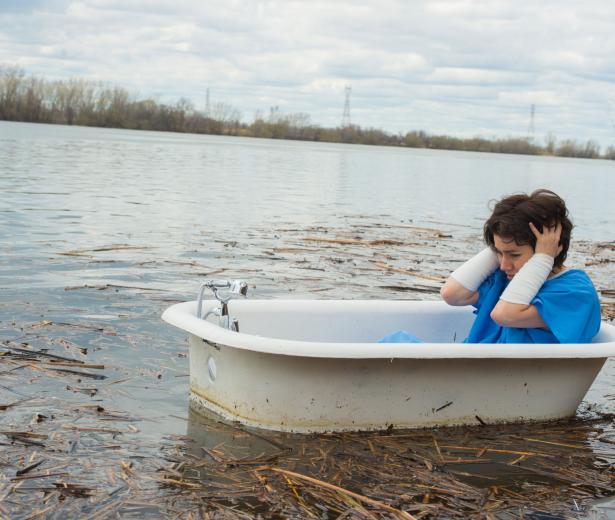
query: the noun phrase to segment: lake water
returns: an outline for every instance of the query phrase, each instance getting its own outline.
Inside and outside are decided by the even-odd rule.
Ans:
[[[615,186],[615,162],[406,149],[284,141],[38,125],[1,122],[0,126],[3,204],[5,215],[14,216],[15,234],[7,237],[24,244],[48,235],[50,227],[65,238],[78,236],[80,245],[99,244],[101,239],[130,237],[167,250],[169,256],[195,243],[195,237],[204,231],[222,231],[231,235],[265,220],[301,223],[332,221],[341,214],[381,215],[418,222],[462,222],[477,228],[488,213],[487,202],[513,192],[548,186],[566,199],[577,226],[576,237],[603,240],[614,239],[615,209],[611,201]]]
[[[510,193],[548,187],[566,198],[575,226],[574,238],[583,247],[569,259],[588,269],[599,288],[613,291],[612,249],[599,249],[606,261],[592,266],[594,252],[615,238],[615,162],[359,146],[0,122],[0,340],[26,341],[31,346],[105,365],[109,381],[99,386],[95,396],[84,396],[85,387],[63,381],[31,379],[26,387],[17,379],[1,382],[3,400],[32,395],[34,391],[55,401],[96,402],[139,416],[148,423],[139,434],[143,443],[153,446],[166,434],[186,434],[188,384],[186,335],[163,323],[158,316],[171,303],[195,298],[199,283],[210,277],[244,278],[251,284],[251,297],[437,298],[434,287],[395,272],[377,270],[371,257],[385,258],[392,266],[418,268],[434,278],[447,276],[454,264],[480,248],[480,229],[489,212],[489,201]],[[312,235],[404,238],[406,232],[423,228],[433,229],[442,239],[423,238],[418,250],[386,248],[350,258],[344,247],[299,248]],[[587,397],[588,403],[613,411],[612,386],[615,369],[610,362]]]

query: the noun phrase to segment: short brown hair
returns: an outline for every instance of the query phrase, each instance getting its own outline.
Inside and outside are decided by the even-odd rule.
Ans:
[[[573,225],[568,216],[568,212],[564,200],[552,191],[545,189],[539,189],[529,194],[517,194],[506,197],[495,204],[492,214],[484,226],[484,240],[491,248],[495,248],[494,234],[506,239],[513,239],[517,245],[524,245],[529,244],[534,250],[536,246],[536,238],[528,225],[531,221],[541,233],[544,227],[551,227],[560,222],[562,227],[560,242],[563,248],[554,261],[554,267],[561,267],[565,261],[570,243],[571,233]]]

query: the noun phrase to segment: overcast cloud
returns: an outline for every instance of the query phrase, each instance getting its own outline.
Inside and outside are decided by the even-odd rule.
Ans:
[[[156,96],[163,101],[173,101],[185,96],[199,109],[204,109],[206,88],[210,89],[211,102],[226,102],[239,109],[248,123],[258,109],[266,113],[274,105],[283,113],[305,112],[320,126],[339,126],[342,117],[345,85],[351,85],[351,122],[397,133],[416,129],[463,136],[524,136],[529,131],[531,105],[535,104],[535,136],[541,143],[548,132],[562,138],[593,139],[605,146],[615,143],[615,2],[476,0],[424,1],[294,1],[124,0],[0,0],[0,65],[19,65],[29,73],[53,80],[76,76],[116,83],[144,96]]]

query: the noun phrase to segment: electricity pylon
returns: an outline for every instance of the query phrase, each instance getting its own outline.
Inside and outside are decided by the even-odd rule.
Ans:
[[[350,100],[351,88],[348,84],[345,88],[345,101],[344,108],[341,125],[342,128],[346,128],[351,126],[350,109]]]
[[[535,104],[532,104],[531,107],[530,120],[528,128],[528,135],[529,139],[533,139],[534,138],[535,128]]]

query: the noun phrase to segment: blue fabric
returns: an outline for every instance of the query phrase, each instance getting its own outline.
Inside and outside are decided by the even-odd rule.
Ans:
[[[545,282],[531,303],[536,307],[541,317],[550,330],[535,328],[520,328],[502,327],[491,319],[490,314],[508,283],[505,273],[498,269],[487,278],[478,289],[479,297],[475,307],[476,318],[465,343],[589,343],[600,327],[600,306],[597,293],[591,281],[584,271],[575,269],[569,270]]]
[[[377,342],[380,343],[421,343],[421,340],[415,336],[403,330],[400,330],[385,336]]]

